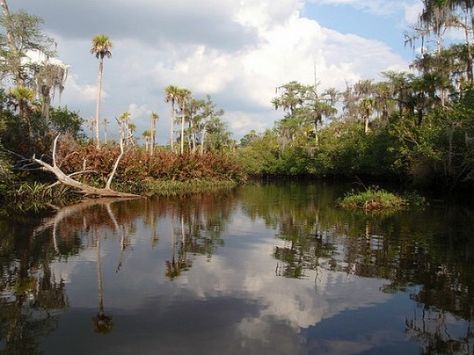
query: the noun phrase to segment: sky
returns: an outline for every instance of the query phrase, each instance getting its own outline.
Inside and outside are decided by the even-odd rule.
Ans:
[[[236,140],[252,129],[260,132],[273,126],[274,121],[282,117],[284,113],[273,110],[271,100],[275,95],[275,88],[289,81],[296,80],[306,84],[313,84],[316,76],[322,90],[331,87],[343,90],[346,84],[362,79],[378,79],[380,72],[388,70],[406,70],[414,55],[413,50],[404,46],[404,34],[415,21],[421,8],[421,0],[137,0],[72,0],[68,1],[46,0],[39,1],[17,0],[8,2],[12,12],[21,9],[44,19],[43,29],[57,42],[57,57],[70,66],[70,74],[60,103],[78,111],[86,120],[94,116],[98,65],[98,60],[90,53],[91,39],[95,34],[106,33],[113,43],[112,58],[105,60],[103,101],[101,117],[107,117],[111,122],[123,112],[128,111],[137,127],[138,137],[149,125],[149,114],[154,111],[160,114],[157,130],[159,144],[167,144],[169,125],[169,106],[164,100],[164,88],[171,84],[190,89],[195,97],[202,98],[208,93],[217,105],[225,111],[224,119]]]

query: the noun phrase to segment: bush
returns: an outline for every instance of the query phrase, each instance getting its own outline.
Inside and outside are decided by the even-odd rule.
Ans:
[[[353,209],[362,209],[366,211],[398,210],[408,206],[408,200],[387,191],[373,187],[369,187],[366,191],[360,192],[351,191],[344,196],[344,198],[338,201],[338,205],[344,208]]]

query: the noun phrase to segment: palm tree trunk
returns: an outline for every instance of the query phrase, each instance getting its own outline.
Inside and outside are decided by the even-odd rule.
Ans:
[[[174,151],[174,128],[175,116],[175,112],[174,101],[172,101],[171,106],[170,121],[171,119],[170,126],[170,145],[171,151]]]
[[[191,137],[192,149],[193,155],[196,151],[196,136],[194,130],[194,126],[191,120]]]
[[[184,129],[185,117],[184,110],[183,110],[181,118],[181,151],[180,151],[182,155],[184,152]]]
[[[99,63],[98,82],[97,100],[96,105],[96,115],[94,124],[95,126],[95,134],[96,146],[98,150],[100,147],[99,124],[100,116],[101,96],[102,88],[103,66],[103,59],[102,57]]]
[[[155,143],[156,135],[156,121],[152,116],[151,127],[151,139],[150,152],[150,156],[152,156],[154,152]]]
[[[200,155],[202,156],[204,153],[205,135],[206,133],[206,128],[205,125],[202,131],[201,143],[200,150]]]
[[[106,145],[107,143],[108,138],[107,125],[107,121],[104,121],[104,141]]]

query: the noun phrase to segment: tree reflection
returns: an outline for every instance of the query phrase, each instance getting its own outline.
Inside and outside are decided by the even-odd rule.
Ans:
[[[334,208],[334,200],[343,193],[324,185],[312,184],[306,185],[290,183],[285,185],[248,186],[242,190],[243,209],[251,219],[260,218],[277,231],[278,242],[274,249],[273,254],[276,260],[276,275],[293,278],[305,278],[310,270],[318,272],[319,268],[334,271],[339,271],[363,277],[379,278],[388,280],[382,291],[387,292],[407,292],[413,300],[431,312],[429,317],[407,320],[407,328],[413,336],[419,338],[426,352],[463,352],[465,348],[472,352],[472,332],[468,320],[474,320],[474,244],[470,223],[474,218],[472,210],[455,207],[447,207],[426,211],[410,212],[381,216],[373,216]],[[458,324],[466,330],[462,336],[450,333],[441,325],[448,315]],[[421,321],[426,327],[419,327]],[[466,320],[460,323],[459,319]]]
[[[94,324],[94,329],[97,333],[106,334],[110,332],[113,328],[113,324],[112,317],[105,314],[104,305],[104,299],[103,276],[102,270],[101,249],[101,236],[97,234],[97,230],[93,230],[97,241],[96,250],[96,266],[97,284],[99,305],[98,308],[98,312],[96,316],[93,320]]]
[[[0,222],[0,230],[4,237],[0,239],[0,336],[1,351],[10,354],[36,354],[38,350],[40,339],[55,329],[60,311],[68,306],[64,280],[58,278],[52,267],[53,262],[63,261],[85,249],[96,249],[96,275],[98,299],[98,312],[93,319],[94,331],[104,334],[110,332],[114,326],[112,316],[106,312],[102,249],[102,241],[112,237],[120,246],[116,272],[120,272],[124,265],[127,253],[132,253],[131,245],[135,235],[137,221],[143,220],[144,224],[149,228],[152,247],[157,248],[159,240],[158,230],[159,220],[169,218],[172,222],[172,233],[171,258],[166,263],[166,276],[172,280],[191,267],[193,255],[201,254],[210,258],[218,246],[223,244],[221,235],[235,202],[233,194],[223,195],[209,195],[204,194],[180,199],[142,200],[134,200],[117,203],[108,199],[93,200],[60,209],[53,214],[31,224],[20,221],[19,225]],[[29,236],[18,239],[18,235]]]
[[[167,205],[171,223],[171,258],[166,261],[166,276],[171,279],[175,279],[185,271],[192,267],[192,255],[206,255],[209,260],[218,247],[223,245],[222,233],[229,219],[236,202],[234,193],[228,192],[220,194],[206,194],[196,195],[183,199],[165,200]]]
[[[465,334],[452,334],[457,331],[449,326],[456,322],[447,320],[452,316],[444,310],[426,309],[423,307],[421,312],[414,312],[413,317],[407,317],[405,322],[406,326],[406,332],[410,337],[418,339],[422,343],[423,354],[431,354],[435,353],[442,354],[472,354],[474,347],[474,343],[473,320],[466,321],[464,327]]]
[[[36,234],[33,226],[26,220],[20,220],[21,224],[12,223],[11,219],[7,222],[0,222],[0,231],[2,236],[0,244],[0,352],[7,354],[39,354],[39,340],[57,327],[57,316],[58,312],[68,307],[68,303],[63,280],[56,280],[51,271],[50,265],[53,260],[64,255],[68,255],[75,246],[71,244],[66,244],[59,250],[55,244],[54,239],[44,235]]]

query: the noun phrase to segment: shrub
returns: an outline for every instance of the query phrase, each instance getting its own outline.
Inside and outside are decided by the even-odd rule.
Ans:
[[[408,200],[399,196],[381,189],[377,189],[376,187],[369,187],[366,191],[360,192],[351,191],[345,195],[342,199],[338,201],[338,205],[344,208],[353,209],[362,209],[366,211],[398,210],[408,206]]]

